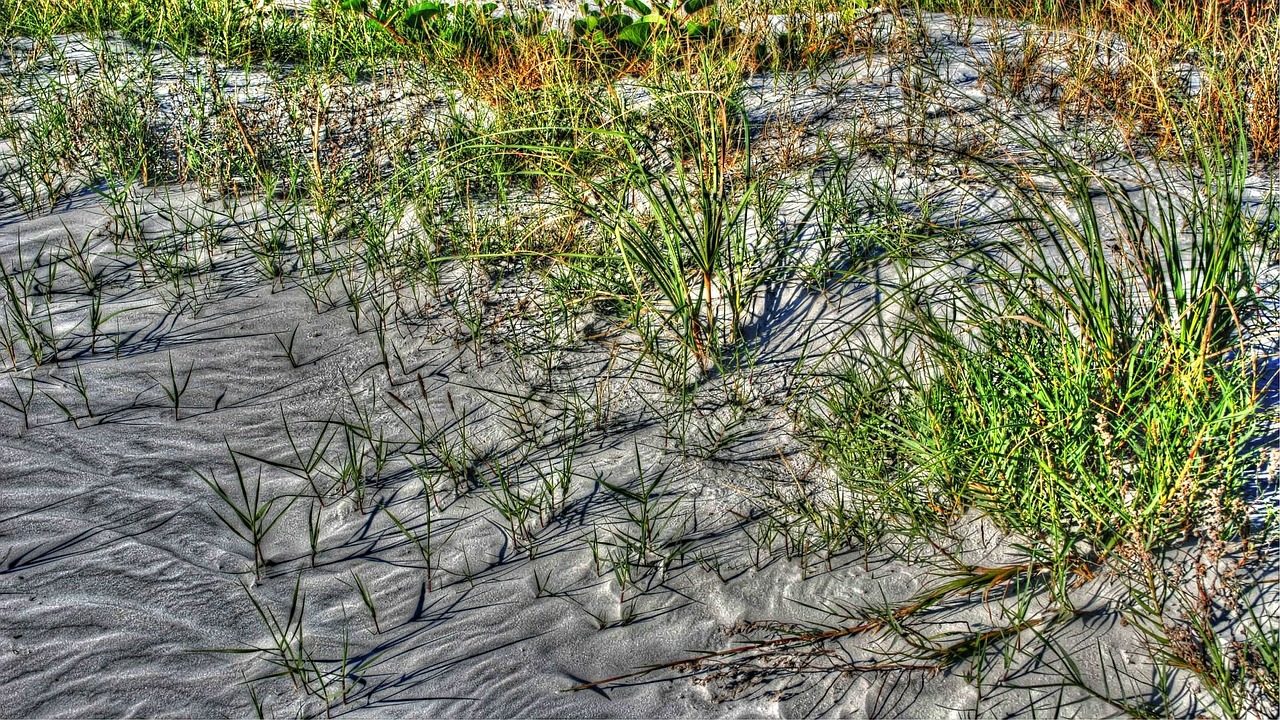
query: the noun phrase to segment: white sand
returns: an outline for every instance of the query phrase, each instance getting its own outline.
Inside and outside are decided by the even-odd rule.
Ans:
[[[549,348],[536,317],[496,330],[477,359],[465,331],[439,300],[466,275],[454,267],[420,319],[391,330],[391,381],[367,319],[358,334],[343,307],[319,312],[292,279],[280,290],[258,277],[235,229],[225,227],[212,264],[175,310],[167,289],[143,286],[138,268],[102,238],[108,223],[100,198],[83,191],[52,213],[25,219],[10,206],[0,224],[0,257],[10,266],[40,249],[92,237],[95,261],[109,272],[112,319],[93,353],[82,342],[56,363],[4,372],[0,394],[10,404],[33,392],[28,421],[11,408],[0,408],[0,641],[0,716],[239,716],[253,713],[250,688],[270,715],[323,714],[324,704],[274,673],[266,654],[221,653],[272,643],[249,598],[285,619],[297,578],[305,595],[304,644],[337,692],[347,647],[349,694],[330,698],[331,712],[403,716],[761,716],[948,717],[1045,712],[1057,702],[1051,690],[983,694],[960,672],[839,671],[872,658],[875,639],[830,645],[831,656],[791,653],[718,674],[668,681],[669,672],[600,691],[565,692],[575,684],[741,644],[752,622],[838,622],[816,608],[828,603],[853,607],[904,601],[930,583],[929,566],[841,557],[830,572],[815,558],[807,570],[778,556],[761,562],[739,522],[752,511],[746,494],[811,470],[792,437],[784,402],[796,386],[796,359],[843,345],[845,328],[873,302],[867,289],[770,287],[752,327],[761,349],[757,367],[701,392],[696,422],[712,438],[741,432],[710,461],[681,454],[660,414],[660,391],[638,359],[636,338],[598,319],[580,318],[578,335]],[[264,578],[255,582],[250,548],[217,520],[203,474],[233,487],[232,450],[252,482],[260,471],[264,498],[309,493],[306,480],[254,457],[285,464],[293,457],[283,418],[300,446],[330,432],[330,462],[339,464],[344,434],[326,421],[367,413],[388,439],[407,440],[406,406],[419,409],[456,438],[459,417],[493,460],[479,469],[485,482],[495,482],[494,466],[532,478],[532,468],[562,465],[575,402],[584,412],[569,502],[536,536],[536,558],[511,545],[482,488],[461,497],[443,492],[431,571],[383,510],[421,531],[424,491],[407,462],[397,456],[374,480],[363,510],[347,498],[323,507],[319,554],[313,564],[307,542],[308,498],[298,499],[267,539]],[[784,118],[807,123],[793,150],[811,150],[815,136],[868,120],[892,133],[902,105],[890,63],[874,57],[847,82],[835,71],[813,83],[770,78],[749,80],[747,98],[753,124]],[[597,575],[589,542],[625,529],[618,504],[597,480],[635,488],[637,453],[646,479],[665,472],[661,488],[678,502],[660,538],[691,542],[682,559],[644,571],[644,593],[623,604],[611,573]],[[1060,638],[1092,681],[1112,662],[1133,677],[1110,681],[1132,689],[1154,672],[1132,633],[1121,626],[1101,582],[1077,600],[1090,614]],[[944,74],[952,101],[989,102],[973,60],[956,47]],[[993,605],[975,603],[938,619],[935,631],[999,625]],[[536,279],[520,278],[488,290],[491,318],[538,291]],[[510,432],[511,395],[526,397],[543,442],[532,444]],[[503,337],[541,352],[555,350],[549,378],[513,359],[499,340]],[[1008,551],[974,520],[964,549],[975,562]],[[58,328],[84,334],[84,298],[57,295]],[[142,207],[200,207],[197,192],[174,188],[147,193]],[[898,187],[940,191],[951,186],[945,168],[891,178]],[[177,421],[164,391],[171,368],[193,370]],[[352,574],[357,573],[376,603],[380,633],[360,600]],[[1091,717],[1112,710],[1095,701],[1072,702],[1063,712]],[[998,669],[1027,686],[1050,675],[1016,675],[1028,657]],[[92,418],[74,389],[79,371],[89,392]],[[744,412],[729,406],[730,389],[749,398]],[[783,153],[787,142],[766,138],[761,151]],[[621,617],[630,607],[637,621],[601,629]],[[292,335],[297,369],[281,346]],[[69,422],[55,400],[83,416]],[[156,215],[148,226],[162,234],[166,220]]]

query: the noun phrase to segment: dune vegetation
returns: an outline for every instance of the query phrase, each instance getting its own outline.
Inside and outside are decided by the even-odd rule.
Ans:
[[[1280,597],[1276,591],[1280,237],[1280,9],[1260,0],[708,0],[533,4],[370,0],[0,0],[0,506],[0,572],[14,584],[0,606],[7,628],[3,715],[264,715],[621,716],[713,715],[1269,717],[1280,711]]]

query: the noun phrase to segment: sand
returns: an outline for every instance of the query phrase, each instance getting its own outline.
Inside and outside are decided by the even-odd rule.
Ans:
[[[171,215],[205,216],[217,240],[198,257],[203,269],[182,292],[150,281],[110,240],[110,209],[102,197],[84,188],[49,212],[27,217],[9,203],[0,219],[0,257],[9,267],[32,263],[37,251],[87,239],[93,264],[107,277],[109,319],[96,343],[85,337],[86,300],[72,291],[54,293],[51,314],[66,346],[54,363],[5,369],[0,385],[0,535],[0,678],[0,716],[245,716],[338,714],[473,717],[771,717],[776,716],[935,717],[1052,712],[1094,717],[1115,709],[1071,691],[1063,708],[1055,689],[991,690],[959,668],[943,672],[860,669],[893,643],[883,637],[855,638],[733,666],[701,665],[575,692],[573,686],[771,636],[765,624],[840,623],[826,609],[905,602],[934,578],[927,551],[907,561],[854,553],[802,563],[753,546],[747,520],[761,491],[822,476],[795,437],[790,401],[803,382],[799,360],[847,349],[851,322],[869,313],[875,296],[867,287],[781,284],[765,288],[747,326],[758,350],[755,365],[701,387],[686,427],[668,403],[633,331],[591,312],[528,314],[504,320],[505,309],[546,296],[539,277],[447,265],[439,290],[421,292],[414,312],[390,323],[388,362],[367,314],[356,328],[349,309],[316,304],[299,281],[262,279],[243,244],[260,202],[209,200],[193,187],[138,190],[131,202],[155,237],[172,231]],[[846,62],[813,78],[765,76],[749,80],[745,99],[764,154],[809,153],[819,138],[872,122],[872,132],[901,132],[903,101],[892,62],[874,57]],[[1089,680],[1138,689],[1154,672],[1138,640],[1115,613],[1116,584],[1091,584],[1077,601],[1088,617],[1060,636]],[[422,533],[429,501],[407,448],[419,414],[447,443],[467,439],[479,461],[461,493],[445,478],[431,510],[433,553],[427,562],[395,522]],[[564,467],[572,455],[572,480],[560,507],[526,523],[533,542],[520,543],[488,501],[504,476],[523,482]],[[255,573],[252,549],[223,523],[208,478],[235,493],[236,466],[284,515],[264,541],[265,568]],[[611,543],[637,531],[624,518],[637,505],[609,485],[640,492],[656,479],[662,514],[652,545],[672,556],[635,567],[635,587],[624,588],[607,566]],[[297,460],[321,436],[329,442],[321,470],[336,476],[349,441],[365,456],[366,498],[313,501]],[[299,639],[312,663],[302,689],[272,663],[271,618],[286,628],[295,591],[305,598]],[[995,102],[977,78],[985,56],[953,44],[941,78],[950,104]],[[964,198],[942,167],[904,171],[889,180],[906,193],[955,199],[941,205],[961,216]],[[1007,557],[1009,546],[974,517],[954,550],[976,560]],[[958,606],[931,621],[937,632],[998,624],[998,603]],[[491,322],[479,348],[447,297],[476,297]],[[1019,656],[990,670],[1027,689],[1054,676]],[[366,443],[342,425],[370,427],[393,448],[386,466],[374,472]],[[939,16],[929,27],[942,48],[954,27]],[[318,552],[311,554],[307,528],[313,511],[319,518]],[[356,586],[364,585],[377,610],[377,627]],[[165,389],[186,382],[177,411]],[[800,134],[769,136],[782,118]],[[1253,198],[1266,198],[1271,179],[1258,177]],[[255,82],[227,74],[251,98]],[[812,253],[801,230],[795,253]],[[1194,706],[1186,695],[1174,699],[1181,712]],[[799,191],[790,218],[804,217]]]

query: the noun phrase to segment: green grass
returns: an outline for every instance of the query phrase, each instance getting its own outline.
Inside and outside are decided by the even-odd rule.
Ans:
[[[1243,455],[1258,412],[1248,362],[1239,350],[1241,318],[1251,311],[1255,246],[1240,210],[1245,166],[1239,146],[1219,156],[1206,151],[1195,174],[1200,185],[1179,193],[1171,178],[1157,174],[1137,197],[1057,153],[1045,156],[1053,184],[1065,195],[1069,210],[1035,190],[1016,200],[1009,222],[1015,237],[961,258],[973,273],[926,294],[908,287],[900,291],[903,311],[894,328],[903,350],[871,349],[880,362],[850,367],[821,403],[816,429],[823,447],[856,485],[905,515],[933,515],[940,524],[976,507],[1003,528],[1062,558],[1099,560],[1120,544],[1156,549],[1193,528],[1211,498],[1238,498],[1245,475]],[[1112,241],[1103,217],[1121,219]]]
[[[371,59],[390,57],[402,53],[401,47],[383,32],[366,24],[362,18],[340,11],[336,3],[319,0],[308,9],[309,23],[275,10],[260,12],[241,0],[158,0],[145,2],[137,0],[5,0],[0,3],[0,33],[8,37],[21,36],[40,38],[77,32],[93,34],[117,32],[130,39],[146,44],[166,46],[182,55],[205,51],[237,65],[246,61],[283,63],[304,62],[322,67],[344,65],[356,71]]]
[[[836,671],[960,672],[981,690],[1019,659],[1057,666],[1062,684],[1122,711],[1150,708],[1088,684],[1056,630],[1074,621],[1083,584],[1146,569],[1134,557],[1166,558],[1173,548],[1249,544],[1242,509],[1252,442],[1262,413],[1245,331],[1257,310],[1254,273],[1275,232],[1264,238],[1245,211],[1245,176],[1269,156],[1256,105],[1234,84],[1204,124],[1189,121],[1203,100],[1139,87],[1170,37],[1095,5],[1008,2],[925,4],[1148,33],[1137,62],[1118,76],[1091,75],[1094,41],[1078,37],[1069,82],[1127,93],[1107,109],[1117,126],[1143,125],[1131,161],[1178,155],[1185,166],[1152,165],[1140,183],[1120,184],[1058,149],[1056,131],[1003,127],[1036,156],[1010,165],[1003,147],[936,148],[945,137],[912,9],[900,10],[892,33],[859,19],[863,2],[722,5],[706,15],[739,11],[748,26],[771,8],[792,16],[784,35],[675,30],[676,8],[665,8],[667,28],[628,44],[613,29],[587,37],[541,33],[537,14],[502,20],[469,5],[418,25],[316,3],[307,19],[250,11],[238,1],[0,0],[0,30],[37,38],[32,56],[67,63],[52,49],[53,34],[129,37],[146,48],[145,63],[99,39],[90,44],[106,72],[44,82],[34,64],[3,81],[6,106],[14,109],[0,127],[12,157],[3,182],[9,200],[34,217],[55,209],[84,187],[102,196],[113,223],[107,232],[113,258],[194,315],[237,257],[272,293],[303,289],[319,312],[349,318],[352,342],[376,350],[376,361],[352,380],[343,375],[349,407],[322,420],[280,416],[282,460],[233,453],[235,486],[206,479],[222,523],[251,546],[256,577],[298,572],[287,616],[250,596],[272,641],[254,651],[326,706],[346,705],[355,679],[344,636],[341,662],[319,657],[303,639],[302,575],[327,571],[341,546],[323,547],[325,508],[348,500],[368,530],[425,570],[426,592],[451,592],[447,577],[473,585],[491,570],[476,571],[453,530],[495,537],[504,550],[491,564],[533,570],[537,594],[574,598],[553,590],[533,566],[560,553],[591,553],[607,610],[573,598],[603,629],[654,617],[669,576],[779,558],[809,574],[843,572],[845,559],[926,561],[937,576],[904,603],[856,606],[836,595],[818,608],[836,627],[775,629],[771,639],[704,656],[728,671],[787,652],[787,663],[831,662],[826,643],[875,637],[888,649],[868,666],[827,664]],[[58,272],[74,278],[92,356],[104,323],[113,317],[88,242],[0,262],[1,331],[16,399],[2,402],[31,428],[38,371],[80,396],[84,413],[44,392],[70,421],[104,414],[77,364],[73,381],[51,376],[80,339],[53,335]],[[682,467],[728,469],[757,421],[783,417],[775,403],[749,399],[773,382],[804,399],[801,439],[814,457],[752,460],[779,477],[721,545],[701,548],[693,495],[662,469],[666,458],[594,482],[579,448],[640,427]],[[1228,717],[1249,714],[1255,695],[1276,703],[1274,632],[1250,620],[1237,647],[1217,648],[1219,626],[1174,591],[1166,573],[1122,610],[1162,670],[1200,677],[1208,703]],[[827,62],[855,49],[902,65],[892,88],[906,91],[903,126],[827,130],[787,161],[745,107],[744,81],[761,70],[779,70],[780,83],[822,85]],[[766,287],[837,300],[864,284],[884,311],[828,347],[805,349],[779,379],[756,365],[762,344],[747,331]],[[510,369],[513,388],[483,388],[479,407],[456,401],[446,391],[429,391],[419,366],[422,337],[453,339],[464,370]],[[894,184],[949,162],[996,198],[975,203],[976,225],[946,220],[950,206]],[[1245,37],[1251,83],[1274,61],[1264,32],[1160,6],[1189,48]],[[982,77],[1013,101],[1052,81],[1035,68],[1036,48],[1007,48]],[[392,637],[394,610],[370,568],[342,568],[349,574],[375,634]],[[265,549],[297,498],[307,497],[306,549],[268,567]],[[263,340],[282,372],[299,372],[322,359],[296,325]],[[1014,559],[987,568],[952,552],[972,524],[996,529]],[[422,86],[445,97],[439,114],[426,103],[384,124],[376,93]],[[182,414],[192,374],[170,358],[167,376],[154,379],[187,428],[204,420]],[[300,494],[271,495],[241,466],[241,458],[285,471]],[[607,368],[581,383],[568,367],[575,351],[609,343]],[[159,109],[156,62],[181,59],[181,79],[170,89],[178,123]],[[961,631],[936,626],[954,606],[985,604],[990,623]],[[169,186],[191,183],[216,200],[182,208],[167,196]],[[223,86],[230,74],[262,80],[260,105]],[[790,257],[817,228],[813,261]],[[1088,102],[1063,90],[1064,119]],[[445,392],[451,418],[433,416],[434,393]],[[754,544],[735,559],[724,546]]]
[[[580,274],[595,275],[588,253],[607,263],[621,261],[621,269],[629,284],[634,325],[653,328],[677,343],[676,365],[696,367],[704,374],[730,357],[741,334],[742,313],[765,275],[761,256],[748,245],[750,205],[756,196],[744,119],[735,95],[738,82],[731,71],[715,67],[711,56],[702,56],[702,72],[680,80],[684,85],[661,89],[658,107],[640,112],[619,105],[608,124],[539,125],[527,130],[492,129],[458,144],[459,162],[472,171],[549,186],[556,191],[551,203],[590,221],[599,243],[585,245],[586,253],[563,253]],[[659,124],[657,134],[645,126]]]
[[[1048,145],[1038,143],[1037,161],[1021,161],[1012,171],[1034,182],[1019,182],[1003,168],[992,176],[1011,201],[985,227],[996,229],[996,238],[965,243],[935,266],[937,251],[896,247],[884,263],[897,268],[880,282],[887,306],[855,343],[851,361],[818,387],[805,418],[815,449],[838,473],[827,492],[792,492],[786,502],[766,502],[777,531],[827,554],[860,544],[864,551],[956,546],[980,513],[1045,578],[1015,591],[1020,600],[1010,626],[956,638],[927,635],[927,622],[899,623],[892,634],[912,656],[934,666],[964,649],[966,666],[981,677],[983,664],[967,650],[988,647],[1009,657],[1009,638],[1025,635],[1028,606],[1044,591],[1069,625],[1082,587],[1110,574],[1126,583],[1146,576],[1149,583],[1128,589],[1127,620],[1141,630],[1158,668],[1199,677],[1205,703],[1230,718],[1262,710],[1269,662],[1246,643],[1235,656],[1219,648],[1220,623],[1198,598],[1221,597],[1201,584],[1199,595],[1180,586],[1186,577],[1164,565],[1173,556],[1251,555],[1251,535],[1242,500],[1252,467],[1249,451],[1263,412],[1245,336],[1257,308],[1254,273],[1264,255],[1255,224],[1242,210],[1248,157],[1243,130],[1235,145],[1223,147],[1201,137],[1196,162],[1176,176],[1158,166],[1127,186],[1104,178]],[[1146,706],[1106,688],[1088,687],[1084,694],[1122,709]],[[1063,683],[1082,689],[1075,658],[1058,650]],[[1198,564],[1199,582],[1246,588],[1251,581],[1215,580]],[[969,567],[947,552],[942,582]],[[1038,646],[1055,647],[1054,632],[1037,630]]]
[[[238,537],[250,545],[252,553],[252,564],[256,578],[261,579],[263,570],[267,564],[265,545],[270,533],[281,520],[294,502],[294,497],[280,503],[281,497],[263,498],[261,471],[250,480],[235,453],[230,452],[237,484],[233,490],[226,490],[212,472],[208,477],[201,475],[201,479],[214,493],[221,505],[210,507],[221,523]],[[277,508],[278,502],[282,507]]]

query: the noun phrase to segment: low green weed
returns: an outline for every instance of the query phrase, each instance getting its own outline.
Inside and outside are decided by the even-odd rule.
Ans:
[[[223,487],[214,474],[207,476],[199,473],[200,479],[217,495],[221,509],[214,507],[213,512],[226,527],[251,546],[255,575],[259,579],[267,563],[265,545],[267,537],[292,505],[294,497],[280,504],[281,497],[262,498],[261,472],[250,482],[236,455],[233,451],[231,457],[236,478],[236,487],[230,491]],[[284,506],[277,509],[277,503]]]

